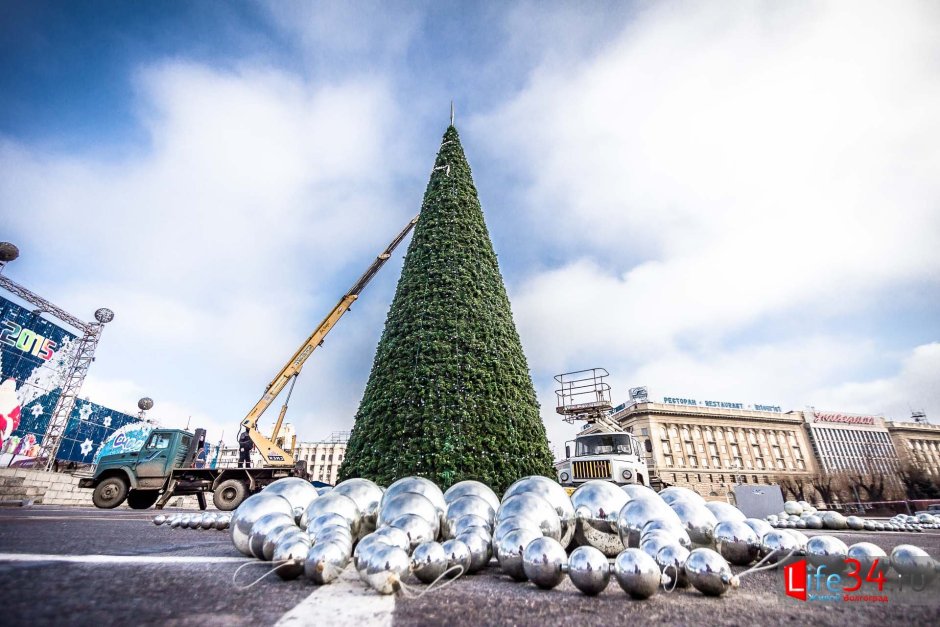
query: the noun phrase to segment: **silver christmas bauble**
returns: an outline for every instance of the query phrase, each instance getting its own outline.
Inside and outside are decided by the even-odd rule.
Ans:
[[[564,546],[569,546],[575,532],[575,508],[570,497],[563,487],[554,480],[541,476],[528,476],[513,483],[503,495],[503,501],[517,494],[528,493],[541,497],[551,505],[555,510],[560,522],[561,530],[560,542]]]
[[[811,514],[805,518],[806,528],[811,529],[823,529],[823,522],[821,517],[815,514]]]
[[[314,536],[321,528],[340,525],[348,527],[348,523],[346,517],[336,513],[328,512],[317,516],[307,521],[305,529],[309,533]]]
[[[744,522],[747,517],[736,507],[728,503],[720,501],[709,501],[705,505],[715,517],[718,522],[733,521]]]
[[[179,528],[181,521],[182,516],[178,515],[173,515],[167,520],[166,524],[172,528]]]
[[[494,556],[499,560],[499,545],[503,537],[510,532],[519,529],[527,529],[535,532],[539,535],[542,535],[536,524],[529,520],[517,517],[502,519],[494,528],[492,534],[492,547]]]
[[[348,528],[343,524],[336,525],[326,526],[322,527],[314,533],[309,533],[311,540],[314,545],[321,543],[334,542],[346,547],[351,554],[354,541]]]
[[[788,533],[795,539],[797,544],[798,550],[797,554],[800,555],[805,554],[807,544],[810,538],[797,529],[789,529],[789,528],[785,531]]]
[[[762,537],[766,533],[773,529],[769,523],[763,520],[756,518],[747,518],[745,522],[755,533],[758,539]]]
[[[389,526],[400,529],[405,533],[409,540],[409,545],[406,550],[410,554],[413,549],[418,545],[427,542],[433,541],[437,539],[437,535],[431,523],[422,517],[415,514],[404,514],[392,520]]]
[[[916,546],[908,544],[902,544],[893,548],[890,555],[891,566],[902,575],[919,577],[928,582],[936,575],[936,563],[927,552]]]
[[[497,524],[507,518],[520,518],[528,520],[544,535],[557,540],[561,540],[561,523],[556,511],[546,500],[532,493],[520,493],[505,499],[497,512],[496,519]]]
[[[620,511],[629,500],[628,495],[611,482],[594,480],[583,484],[572,494],[571,501],[575,509],[576,523],[575,538],[579,545],[589,545],[599,549],[608,557],[613,557],[622,551],[624,545],[617,530],[617,518]]]
[[[318,497],[316,489],[310,482],[298,477],[286,477],[273,482],[264,488],[263,492],[270,494],[277,494],[288,500],[294,512],[295,518],[295,522],[299,522],[301,516],[311,502]]]
[[[865,521],[861,518],[857,516],[850,516],[846,518],[846,523],[849,529],[856,530],[863,530]]]
[[[603,591],[608,586],[610,575],[610,567],[607,557],[599,550],[590,546],[583,546],[575,549],[568,558],[568,576],[574,586],[585,595],[592,596],[596,595]]]
[[[528,544],[541,536],[539,532],[530,528],[528,529],[517,529],[509,531],[497,542],[496,555],[502,570],[512,578],[518,581],[526,581],[526,576],[523,566],[523,552]]]
[[[488,564],[492,554],[491,544],[492,540],[491,536],[482,529],[477,528],[465,531],[455,538],[466,544],[470,551],[471,559],[468,569],[468,573],[474,573],[480,571]]]
[[[360,513],[361,527],[359,533],[360,537],[372,532],[376,528],[380,502],[384,492],[382,488],[372,481],[364,478],[352,478],[344,481],[335,486],[332,492],[343,495],[354,501]]]
[[[383,495],[379,508],[380,516],[381,511],[390,500],[396,496],[403,493],[416,493],[421,495],[428,499],[434,506],[438,513],[438,519],[442,518],[446,511],[446,504],[443,493],[439,487],[431,481],[422,477],[413,476],[400,479],[389,486]]]
[[[877,561],[875,572],[885,572],[890,565],[890,561],[884,551],[875,544],[867,542],[859,542],[848,547],[847,554],[847,559],[853,559],[859,561],[859,575],[863,577],[869,574]]]
[[[450,530],[455,537],[461,533],[470,529],[481,529],[491,536],[493,532],[493,524],[476,515],[468,514],[458,518],[453,522]]]
[[[380,508],[377,523],[378,527],[389,525],[392,521],[406,514],[416,515],[428,522],[431,527],[433,535],[432,539],[436,538],[440,530],[441,518],[434,504],[424,495],[413,492],[400,492],[390,498],[384,499]]]
[[[685,574],[690,584],[705,595],[712,596],[719,596],[727,592],[730,587],[737,587],[737,580],[734,576],[729,565],[723,557],[711,549],[705,548],[692,550],[685,563]]]
[[[210,512],[202,513],[201,519],[199,524],[200,528],[207,530],[214,528],[216,521],[216,515]]]
[[[492,525],[495,519],[496,510],[484,499],[480,497],[472,495],[466,495],[452,501],[447,507],[442,533],[444,537],[451,538],[456,536],[456,532],[454,528],[457,520],[465,516],[470,515],[477,516],[483,520],[488,524]]]
[[[673,510],[692,542],[702,545],[711,545],[714,540],[714,527],[719,523],[711,511],[702,504],[695,503],[685,500],[675,501],[672,506]]]
[[[843,541],[832,536],[820,535],[809,539],[806,545],[806,560],[814,566],[826,566],[831,573],[838,573],[846,569],[845,559],[847,555],[848,548]]]
[[[324,514],[333,513],[338,514],[344,517],[348,526],[354,537],[359,537],[361,515],[357,505],[352,499],[342,494],[331,492],[313,499],[302,515],[299,523],[300,527],[305,529],[312,520]]]
[[[681,545],[672,538],[667,532],[661,531],[655,531],[642,535],[639,548],[655,560],[655,558],[661,548],[670,545]]]
[[[308,552],[304,565],[304,572],[307,578],[311,579],[317,585],[329,584],[340,576],[351,558],[346,546],[335,542],[322,542],[314,545]]]
[[[258,519],[251,527],[249,534],[249,550],[252,556],[258,558],[262,558],[263,544],[268,535],[281,528],[288,525],[296,527],[293,515],[286,515],[280,512],[274,512],[265,515]]]
[[[788,501],[784,503],[784,511],[789,515],[795,515],[800,516],[803,512],[803,506],[799,502],[795,501]]]
[[[421,544],[416,547],[411,556],[411,570],[416,577],[424,583],[430,583],[437,579],[444,573],[448,566],[448,559],[441,544],[433,541]]]
[[[671,486],[664,489],[659,492],[659,497],[669,505],[671,506],[676,503],[684,501],[692,504],[696,504],[704,506],[706,501],[702,496],[690,489],[677,486]]]
[[[162,525],[166,522],[168,517],[163,514],[159,514],[153,517],[153,524],[157,525],[158,526]]]
[[[760,553],[761,557],[767,557],[767,563],[772,564],[777,563],[785,559],[790,555],[795,553],[799,548],[796,539],[785,530],[773,530],[767,533],[761,538]]]
[[[839,513],[832,511],[827,511],[822,516],[824,528],[834,530],[843,530],[847,528],[846,518]]]
[[[369,537],[373,536],[385,543],[393,546],[397,546],[408,552],[410,548],[410,540],[407,534],[402,530],[396,527],[386,526],[376,530]]]
[[[307,536],[300,528],[292,524],[290,525],[285,525],[279,529],[276,529],[268,534],[262,545],[262,554],[261,559],[265,561],[271,561],[275,550],[278,545],[285,538],[290,535],[295,535]]]
[[[659,498],[658,494],[652,489],[647,486],[639,484],[626,484],[621,486],[621,488],[631,499],[640,498]]]
[[[757,559],[760,551],[760,540],[754,531],[746,522],[726,521],[718,524],[714,529],[716,549],[723,558],[731,564],[741,566],[749,565]]]
[[[557,540],[547,537],[541,537],[530,542],[523,551],[523,569],[527,578],[541,588],[546,589],[554,588],[564,580],[564,567],[567,562],[567,556],[565,550]]]
[[[684,526],[670,519],[654,519],[645,524],[641,531],[641,545],[644,536],[654,531],[666,532],[675,542],[687,548],[691,547],[692,541]]]
[[[444,492],[444,496],[445,504],[449,505],[453,501],[464,496],[470,495],[482,498],[495,510],[499,509],[500,500],[494,491],[488,486],[478,481],[472,480],[464,480],[453,485]]]
[[[406,551],[398,547],[378,544],[370,553],[364,567],[359,569],[360,578],[372,588],[381,594],[392,594],[400,589],[402,581],[410,570],[410,559]]]
[[[260,518],[266,514],[278,512],[293,517],[294,513],[290,503],[280,495],[261,492],[246,498],[233,513],[230,526],[232,540],[237,549],[246,555],[251,556],[248,540],[252,525]]]
[[[684,570],[685,564],[690,554],[689,550],[676,544],[672,544],[662,547],[655,558],[656,563],[660,568],[663,574],[667,576],[671,581],[675,583],[675,587],[687,587],[689,584]]]
[[[648,598],[654,595],[663,579],[660,569],[654,559],[640,549],[634,548],[627,548],[616,557],[613,567],[614,576],[622,589],[633,598],[640,599]]]
[[[277,544],[272,556],[272,563],[277,575],[282,579],[287,580],[295,579],[304,572],[306,558],[311,547],[309,540],[304,534],[287,535]]]
[[[448,560],[448,570],[452,569],[457,566],[462,567],[459,571],[455,569],[448,577],[458,577],[466,574],[469,570],[472,558],[471,552],[468,546],[460,540],[452,539],[442,543],[442,547]]]
[[[630,500],[622,507],[617,516],[617,530],[622,546],[638,547],[643,527],[652,520],[671,520],[677,523],[682,524],[675,512],[660,499],[644,498]]]
[[[378,545],[395,546],[385,541],[385,537],[379,536],[374,532],[359,540],[356,544],[352,556],[353,564],[357,571],[364,569],[367,558]]]

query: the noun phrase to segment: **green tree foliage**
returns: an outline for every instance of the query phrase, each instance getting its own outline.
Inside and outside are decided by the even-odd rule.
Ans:
[[[464,479],[477,479],[500,491],[520,477],[533,474],[555,475],[537,399],[469,166],[453,125],[445,132],[383,332],[341,469],[339,478],[366,477],[385,486],[403,476],[425,476],[445,488]]]

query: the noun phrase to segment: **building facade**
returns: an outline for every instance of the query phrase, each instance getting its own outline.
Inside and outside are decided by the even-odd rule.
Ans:
[[[894,476],[899,468],[899,458],[884,419],[880,417],[819,411],[811,408],[802,413],[808,437],[821,472],[826,473],[859,473],[863,475],[885,474]]]
[[[925,423],[888,421],[885,423],[902,467],[908,465],[923,469],[929,476],[940,477],[940,426]]]

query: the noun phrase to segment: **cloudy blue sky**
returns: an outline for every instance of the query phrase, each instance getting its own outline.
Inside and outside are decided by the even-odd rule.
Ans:
[[[87,320],[100,305],[114,309],[83,395],[127,411],[145,394],[156,399],[153,415],[167,425],[202,424],[232,443],[238,422],[282,364],[388,240],[417,211],[452,100],[555,450],[575,432],[553,412],[552,374],[597,365],[611,370],[615,400],[625,400],[629,386],[647,385],[653,398],[683,396],[908,418],[913,408],[940,422],[940,6],[931,2],[349,2],[32,2],[0,3],[0,236],[22,250],[4,273]],[[402,249],[308,363],[295,391],[290,418],[305,441],[350,428],[399,273]]]

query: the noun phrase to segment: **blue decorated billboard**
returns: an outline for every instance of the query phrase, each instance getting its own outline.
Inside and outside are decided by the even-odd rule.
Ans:
[[[38,453],[42,439],[59,398],[61,387],[67,374],[76,336],[32,311],[0,296],[0,467],[28,464]],[[137,417],[115,411],[88,401],[76,400],[56,458],[65,461],[91,463],[99,446],[118,428],[138,421]]]

